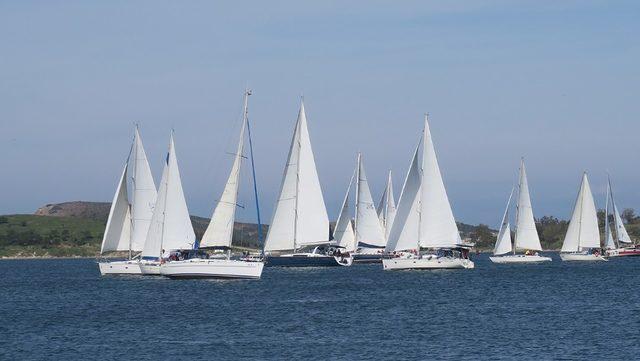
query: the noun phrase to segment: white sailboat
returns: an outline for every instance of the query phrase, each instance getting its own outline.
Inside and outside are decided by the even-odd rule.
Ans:
[[[515,241],[512,246],[511,237],[511,231],[508,216],[508,212],[511,201],[513,189],[509,199],[503,218],[494,251],[494,256],[490,258],[492,262],[500,264],[509,263],[536,263],[540,262],[551,261],[551,258],[540,256],[537,251],[541,251],[542,249],[536,227],[532,209],[527,177],[523,158],[522,160],[519,173],[518,196],[518,202],[516,208],[516,220]],[[525,250],[525,254],[516,254],[516,250]],[[506,254],[512,252],[511,256]]]
[[[350,254],[343,254],[338,250],[334,251],[329,246],[329,221],[320,185],[308,131],[304,103],[301,104],[285,168],[279,196],[275,208],[264,246],[264,251],[267,266],[326,266],[349,265],[353,262]]]
[[[584,171],[580,188],[571,219],[562,247],[560,255],[563,261],[602,261],[606,260],[600,253],[600,235],[598,225],[597,213],[593,197],[586,172]]]
[[[606,255],[610,257],[631,256],[640,256],[640,248],[634,245],[626,230],[625,226],[614,199],[610,178],[608,177],[605,213],[605,243]],[[610,209],[613,217],[615,233],[615,240],[610,223]]]
[[[139,262],[132,252],[141,252],[145,241],[157,195],[155,186],[139,132],[136,125],[131,151],[125,164],[111,206],[101,246],[101,255],[112,251],[128,251],[128,259],[124,261],[111,261],[99,262],[99,268],[102,275],[111,274],[141,274]],[[132,196],[129,201],[128,183],[130,173]]]
[[[391,228],[386,248],[386,252],[391,252],[392,257],[383,259],[383,270],[422,269],[456,268],[467,269],[474,268],[474,263],[468,258],[470,246],[462,244],[448,198],[437,160],[427,117],[426,115],[423,139],[423,152],[422,167],[418,165],[419,145],[416,149],[403,188],[398,205],[397,212]]]
[[[391,226],[395,217],[396,211],[396,204],[394,196],[393,186],[392,179],[392,172],[389,170],[387,182],[385,189],[378,205],[377,211],[379,219],[384,231],[385,235],[385,239],[388,239]]]
[[[192,250],[195,243],[195,235],[190,218],[182,186],[175,150],[173,131],[170,138],[169,147],[158,192],[158,196],[142,253],[140,264],[142,274],[149,275],[160,275],[160,264],[170,258],[172,253],[179,251]]]
[[[202,253],[198,256],[188,259],[168,262],[161,265],[160,272],[163,276],[174,278],[240,278],[257,279],[261,277],[264,263],[257,261],[253,262],[231,259],[231,250],[240,178],[240,172],[243,160],[245,131],[248,127],[248,97],[251,91],[245,91],[244,98],[243,118],[237,150],[234,155],[234,161],[221,197],[215,208],[209,224],[199,244],[200,249],[210,248],[227,251],[225,258],[210,258],[207,253]]]

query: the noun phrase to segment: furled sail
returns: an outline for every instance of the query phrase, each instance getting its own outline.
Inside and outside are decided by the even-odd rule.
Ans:
[[[130,233],[131,225],[130,208],[127,191],[127,172],[128,164],[125,165],[112,202],[101,246],[101,253],[112,251],[125,251],[130,249]]]
[[[535,250],[538,251],[542,250],[533,214],[524,160],[521,160],[519,187],[519,194],[517,208],[517,219],[515,239],[515,249]]]
[[[301,104],[295,129],[290,147],[288,158],[285,168],[279,196],[276,204],[271,223],[265,242],[264,251],[272,251],[291,250],[307,245],[327,243],[329,232],[329,221],[321,189],[308,131],[304,104]]]
[[[244,148],[244,134],[247,120],[245,116],[242,123],[239,140],[232,167],[221,197],[216,206],[208,226],[200,242],[200,247],[231,247],[232,241],[238,192],[240,173],[242,163]]]
[[[183,191],[175,150],[174,139],[172,134],[170,140],[169,148],[159,188],[156,204],[142,254],[143,257],[154,258],[160,258],[163,251],[186,249],[192,249],[195,242],[195,236]]]
[[[422,169],[423,171],[421,193],[420,210],[420,246],[424,248],[452,247],[461,243],[460,237],[443,181],[437,159],[427,117],[425,114],[425,123],[423,141],[423,152]]]
[[[386,244],[386,239],[383,230],[376,212],[375,206],[372,198],[363,163],[361,154],[358,154],[357,179],[357,183],[356,187],[357,191],[356,216],[355,226],[356,238],[356,244],[360,247],[384,248]]]
[[[563,244],[561,252],[573,252],[582,251],[583,249],[600,248],[600,237],[596,209],[593,197],[586,172],[582,176],[582,181],[571,219]]]
[[[509,220],[509,210],[514,190],[512,189],[502,220],[500,228],[494,249],[494,255],[502,255],[508,253],[512,251],[512,247],[511,232]]]

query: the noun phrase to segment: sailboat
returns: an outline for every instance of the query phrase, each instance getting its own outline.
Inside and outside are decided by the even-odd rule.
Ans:
[[[238,191],[240,180],[240,173],[244,151],[245,129],[249,130],[248,117],[248,97],[251,93],[248,89],[244,95],[243,119],[240,132],[239,140],[232,167],[221,197],[215,208],[209,224],[199,244],[199,250],[210,249],[226,251],[226,258],[211,258],[205,253],[188,259],[168,262],[161,265],[160,272],[163,276],[174,278],[235,278],[260,279],[264,263],[259,261],[253,262],[231,259],[231,250],[237,203]],[[259,223],[258,228],[262,228]]]
[[[525,168],[524,159],[522,159],[519,173],[518,196],[518,200],[516,208],[516,220],[515,241],[512,246],[509,218],[509,209],[514,190],[512,190],[502,221],[500,229],[494,250],[494,256],[490,258],[492,262],[501,264],[506,263],[533,263],[551,261],[551,258],[541,256],[536,252],[542,250],[533,215],[527,177]],[[527,251],[523,254],[515,254],[518,249]],[[511,255],[506,254],[513,251]]]
[[[606,255],[610,257],[631,256],[640,256],[640,247],[634,245],[627,232],[615,202],[610,179],[608,175],[606,202],[605,211],[605,243]],[[614,238],[610,223],[610,209],[613,217],[615,233],[615,241]]]
[[[142,274],[149,275],[160,275],[160,264],[173,257],[182,257],[183,252],[187,253],[195,247],[195,235],[188,210],[182,186],[175,149],[173,130],[170,139],[168,152],[165,162],[156,202],[142,253],[140,264]]]
[[[425,125],[422,139],[423,147],[422,167],[418,162],[420,144],[416,148],[403,187],[398,205],[397,212],[390,231],[386,249],[391,254],[391,258],[386,258],[382,260],[384,270],[461,268],[466,269],[474,268],[474,263],[468,258],[471,245],[463,244],[453,215],[439,167],[431,134],[428,119],[425,114]]]
[[[344,254],[339,250],[329,246],[329,221],[319,181],[308,131],[304,103],[301,104],[285,167],[280,191],[263,249],[267,266],[347,266],[352,264],[352,258],[350,254]]]
[[[606,260],[600,253],[600,236],[596,208],[586,172],[584,171],[581,184],[570,223],[568,227],[562,247],[560,255],[563,261],[602,261]]]
[[[120,178],[111,206],[101,246],[101,255],[112,251],[128,251],[128,258],[124,261],[111,261],[99,262],[99,268],[102,275],[111,274],[141,274],[138,257],[133,255],[134,252],[141,252],[145,241],[157,195],[155,186],[139,132],[136,125],[132,146]],[[130,201],[128,187],[130,177],[132,196]]]
[[[383,228],[385,235],[385,240],[388,239],[390,229],[396,214],[396,205],[394,195],[392,179],[392,173],[393,172],[389,171],[386,186],[377,208],[378,217]]]

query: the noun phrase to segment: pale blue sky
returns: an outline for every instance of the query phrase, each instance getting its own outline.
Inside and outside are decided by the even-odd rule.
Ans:
[[[45,203],[73,200],[110,201],[130,143],[134,121],[139,123],[157,183],[171,127],[175,128],[177,151],[190,213],[208,216],[226,178],[239,115],[243,88],[248,84],[255,90],[250,102],[263,210],[268,221],[276,197],[300,97],[304,93],[318,168],[330,217],[335,217],[354,164],[356,151],[362,150],[375,199],[379,198],[388,168],[394,169],[397,198],[412,149],[419,138],[423,113],[429,111],[440,163],[456,217],[462,222],[497,224],[516,175],[520,156],[526,156],[535,216],[549,214],[568,219],[583,168],[589,170],[597,201],[602,204],[606,169],[611,172],[620,208],[637,207],[640,202],[639,180],[640,86],[640,3],[636,1],[419,1],[225,2],[197,1],[0,1],[0,166],[0,213],[28,213]],[[255,219],[249,209],[239,215],[245,220]]]

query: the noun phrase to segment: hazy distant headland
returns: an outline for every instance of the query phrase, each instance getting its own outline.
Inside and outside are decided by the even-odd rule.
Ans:
[[[38,209],[32,214],[6,215],[0,216],[0,257],[94,257],[99,255],[100,246],[111,203],[75,201],[55,204],[48,204]],[[544,216],[536,220],[537,229],[544,249],[555,250],[560,248],[568,225],[567,221],[548,216]],[[497,231],[483,224],[473,225],[458,223],[462,237],[475,242],[479,250],[489,250],[493,248]],[[262,246],[258,240],[258,224],[236,222],[234,229],[234,246],[259,250]],[[627,209],[622,213],[627,226],[628,232],[633,240],[640,239],[640,219],[632,209]],[[196,239],[200,239],[209,222],[208,218],[190,216],[196,235]],[[599,210],[598,214],[603,230],[604,212]],[[263,236],[267,232],[268,226],[263,224]]]

